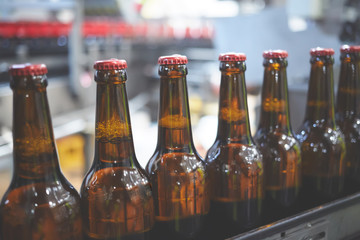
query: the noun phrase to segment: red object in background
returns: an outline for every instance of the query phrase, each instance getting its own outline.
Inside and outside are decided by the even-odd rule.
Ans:
[[[91,36],[104,37],[112,36],[135,37],[146,37],[148,36],[162,38],[174,38],[174,33],[178,30],[172,26],[160,23],[146,23],[130,24],[124,21],[104,20],[88,20],[83,23],[82,32],[83,37]],[[72,27],[70,23],[50,22],[0,22],[0,37],[7,38],[54,38],[69,35]],[[213,37],[214,32],[212,28],[205,25],[206,26],[196,27],[186,26],[185,31],[184,38],[205,39],[209,39]]]
[[[0,22],[0,37],[7,38],[38,38],[42,37],[49,38],[58,37],[70,34],[71,24],[67,24],[56,22],[15,22],[17,23],[11,22]]]

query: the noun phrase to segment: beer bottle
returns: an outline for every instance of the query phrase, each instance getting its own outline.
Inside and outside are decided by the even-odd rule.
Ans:
[[[160,98],[158,128],[158,140],[155,152],[146,166],[146,170],[149,175],[153,189],[155,212],[155,223],[153,239],[162,240],[177,240],[200,239],[204,221],[209,207],[209,197],[207,191],[207,179],[204,162],[198,154],[193,144],[189,110],[187,87],[186,79],[187,71],[187,60],[186,56],[178,55],[160,57],[158,61],[159,65],[160,85]]]
[[[264,62],[264,79],[262,88],[261,107],[258,129],[254,137],[255,141],[259,144],[263,156],[264,168],[265,197],[264,204],[264,217],[265,221],[273,221],[291,214],[294,212],[301,184],[301,162],[300,147],[292,131],[290,123],[289,114],[287,80],[286,68],[288,64],[287,58],[288,54],[285,50],[271,50],[263,52]]]
[[[323,48],[315,48],[310,51],[311,59],[310,57],[311,69],[305,116],[304,120],[298,131],[297,136],[301,144],[302,162],[302,190],[301,205],[306,208],[313,207],[335,198],[340,194],[343,188],[344,178],[344,168],[345,146],[342,133],[335,123],[334,98],[333,66],[334,60],[333,55],[335,50]]]
[[[47,84],[47,67],[43,64],[37,65],[24,64],[11,66],[9,72],[12,77],[10,84],[13,91],[13,154],[14,166],[13,177],[9,187],[2,199],[0,208],[2,240],[77,240],[82,239],[82,225],[80,207],[80,198],[76,190],[65,178],[60,170],[53,132],[46,90]]]
[[[360,190],[360,110],[360,46],[351,46],[345,45],[341,47],[341,58],[340,78],[338,88],[336,108],[336,120],[338,125],[343,133],[346,146],[345,165],[346,165],[345,172],[345,183],[344,187],[347,193],[353,193]]]
[[[95,153],[93,163],[85,177],[80,191],[85,239],[128,240],[142,240],[149,239],[149,233],[154,223],[153,204],[153,199],[150,184],[145,172],[138,163],[134,150],[125,83],[127,79],[126,69],[127,65],[125,60],[110,59],[95,62],[94,66],[95,72],[95,80],[97,84],[95,140]]]
[[[228,53],[219,55],[221,76],[220,94],[217,136],[214,143],[207,153],[206,158],[206,164],[211,186],[209,220],[209,230],[213,232],[210,239],[224,239],[238,234],[256,226],[259,222],[262,208],[263,192],[263,169],[262,156],[259,149],[254,143],[250,131],[246,93],[245,78],[244,73],[246,69],[245,61],[247,55],[239,53]]]

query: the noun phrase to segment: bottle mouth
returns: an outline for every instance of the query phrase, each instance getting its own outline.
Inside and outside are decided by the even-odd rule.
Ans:
[[[167,56],[163,56],[159,57],[158,62],[159,65],[168,65],[183,64],[187,64],[188,62],[187,56],[176,54],[173,55]]]
[[[246,55],[243,53],[238,53],[230,52],[228,53],[224,53],[220,54],[218,60],[219,58],[219,61],[231,62],[234,61],[245,61],[246,59]]]
[[[334,55],[334,50],[331,48],[324,48],[319,47],[315,48],[312,48],[310,51],[310,55],[313,56],[330,56]]]
[[[95,70],[117,70],[126,69],[127,67],[127,63],[125,60],[121,60],[113,58],[112,59],[104,60],[100,60],[95,62],[93,67],[94,67]]]
[[[263,52],[263,57],[266,59],[271,59],[282,58],[286,58],[288,57],[288,53],[287,51],[278,49],[279,50],[268,50]]]
[[[45,64],[34,64],[27,63],[23,64],[18,64],[12,65],[9,69],[9,71],[10,75],[15,76],[28,76],[43,75],[47,73],[48,72],[47,68]]]
[[[343,45],[340,49],[341,53],[360,53],[360,45]]]

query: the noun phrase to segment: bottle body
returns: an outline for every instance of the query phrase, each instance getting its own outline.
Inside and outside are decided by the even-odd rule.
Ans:
[[[165,59],[160,65],[159,69],[160,79],[160,101],[158,127],[158,143],[155,152],[146,166],[146,170],[150,178],[154,196],[155,218],[155,223],[153,239],[172,239],[176,240],[197,239],[201,239],[204,226],[205,215],[208,211],[207,175],[205,170],[205,166],[203,161],[194,148],[192,140],[186,80],[187,69],[185,64],[187,61],[186,57],[176,55],[172,57],[164,57]],[[175,64],[178,59],[182,60]]]
[[[132,167],[101,167],[94,169],[88,173],[85,179],[81,193],[85,235],[85,239],[91,240],[96,239],[125,239],[130,240],[134,239],[145,240],[150,239],[150,234],[153,224],[153,200],[150,185],[144,173]]]
[[[155,212],[155,224],[154,228],[153,239],[201,239],[201,236],[207,211],[207,186],[205,168],[200,157],[192,153],[176,152],[160,153],[153,156],[151,160],[151,168],[146,168],[150,173],[151,184],[153,188]]]
[[[293,135],[281,131],[265,132],[258,130],[255,136],[255,140],[259,145],[262,155],[263,153],[265,190],[264,209],[264,221],[269,222],[294,214],[297,210],[297,203],[301,185],[301,165],[300,146]]]
[[[253,142],[250,131],[246,98],[246,90],[244,73],[246,56],[243,54],[222,54],[219,58],[220,62],[221,78],[218,123],[218,133],[215,142],[208,151],[205,160],[211,188],[210,193],[210,207],[208,219],[209,239],[222,239],[236,235],[259,225],[261,219],[263,199],[264,195],[263,190],[263,167],[262,156],[259,149]]]
[[[296,206],[301,184],[301,162],[300,147],[292,132],[289,118],[287,80],[286,72],[287,62],[287,53],[284,51],[264,52],[264,80],[262,89],[261,108],[259,126],[254,138],[260,148],[263,155],[264,169],[265,194],[264,207],[264,221],[269,222],[291,215],[296,211]]]
[[[96,120],[95,139],[95,154],[93,163],[83,182],[81,189],[82,216],[83,218],[85,239],[134,239],[145,240],[150,239],[150,232],[154,223],[153,206],[153,199],[149,181],[144,171],[140,166],[136,158],[133,143],[125,84],[126,78],[126,61],[112,59],[96,62],[94,66],[96,70],[95,79],[97,86]]]
[[[326,50],[317,49],[313,49],[311,60],[311,70],[305,119],[298,131],[298,138],[301,144],[303,184],[302,193],[302,207],[307,208],[312,207],[334,199],[340,195],[343,189],[344,177],[344,166],[345,147],[342,133],[335,123],[334,106],[334,95],[332,70],[333,58],[331,53],[324,55],[317,55]]]
[[[223,239],[227,237],[231,237],[256,227],[260,224],[262,211],[263,196],[262,156],[258,148],[254,145],[235,143],[223,143],[216,141],[207,153],[207,170],[209,175],[211,187],[210,193],[209,228],[211,234],[208,239]]]
[[[353,193],[360,190],[360,154],[358,150],[360,147],[360,74],[360,46],[346,46],[346,45],[341,48],[341,59],[340,78],[339,82],[336,106],[336,122],[344,135],[345,145],[346,145],[345,166],[345,179],[344,188],[347,193]]]
[[[26,65],[15,65],[9,70],[13,77],[11,83],[13,91],[13,104],[14,108],[13,115],[14,172],[11,184],[2,199],[0,206],[1,226],[2,240],[28,239],[39,240],[82,239],[82,224],[80,210],[80,198],[78,194],[62,174],[59,167],[46,92],[47,81],[45,73],[47,72],[45,65]]]
[[[310,208],[332,200],[339,196],[342,192],[344,183],[344,159],[345,147],[341,130],[326,126],[317,126],[305,121],[299,131],[298,138],[301,143],[301,149],[303,162],[302,167],[302,208]]]
[[[1,229],[3,240],[11,240],[24,239],[39,240],[41,239],[52,240],[50,239],[59,240],[65,239],[74,240],[82,239],[82,225],[80,213],[80,199],[75,189],[68,186],[68,183],[63,180],[49,182],[47,180],[21,186],[15,184],[11,184],[9,189],[4,196],[1,205],[2,224]]]

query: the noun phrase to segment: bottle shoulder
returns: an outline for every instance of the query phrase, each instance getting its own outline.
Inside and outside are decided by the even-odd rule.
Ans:
[[[265,145],[269,147],[273,146],[286,144],[290,146],[294,146],[298,145],[298,141],[295,135],[290,131],[284,132],[286,131],[270,131],[272,132],[262,130],[258,130],[255,135],[254,138],[255,143],[261,148]]]
[[[34,208],[59,208],[67,206],[70,208],[75,208],[79,207],[80,201],[79,195],[75,189],[69,184],[60,181],[48,182],[43,181],[21,186],[16,187],[16,184],[12,183],[7,191],[4,196],[1,203],[2,206],[8,205],[9,207],[20,206],[22,207],[31,205]]]
[[[239,175],[244,174],[247,176],[256,175],[262,172],[263,166],[263,156],[261,152],[259,147],[254,144],[250,145],[246,144],[233,143],[225,144],[215,144],[209,150],[206,156],[205,160],[207,169],[210,171],[214,170],[219,171],[227,172],[231,171]]]
[[[335,128],[328,127],[324,128],[312,127],[306,131],[307,130],[303,130],[299,135],[299,140],[301,144],[301,151],[304,158],[304,161],[308,161],[309,156],[316,156],[320,162],[320,159],[325,159],[330,162],[331,156],[336,156],[337,159],[342,159],[342,155],[346,152],[345,142],[345,138],[343,134],[339,128]]]
[[[95,167],[89,170],[84,179],[82,185],[81,190],[81,194],[90,189],[95,189],[99,187],[104,187],[106,188],[113,187],[126,190],[137,187],[144,186],[148,185],[149,183],[148,177],[143,169],[130,166],[125,166],[119,167],[118,166],[114,167],[98,168]]]
[[[339,145],[344,144],[344,135],[339,126],[338,125],[332,126],[324,124],[318,124],[314,123],[314,124],[308,122],[304,122],[299,129],[297,133],[297,138],[302,145],[305,141],[308,144],[312,144],[319,143],[323,142],[324,144],[331,145]]]
[[[205,170],[205,164],[202,158],[198,154],[197,152],[187,153],[189,152],[166,152],[156,151],[151,158],[146,166],[146,170],[150,178],[154,174],[161,171],[175,172],[180,174],[185,173],[196,171],[198,170],[204,172]]]
[[[296,160],[298,163],[301,160],[300,145],[298,141],[294,135],[280,132],[275,133],[259,135],[255,140],[258,145],[263,156],[264,161],[270,159],[278,161],[285,160],[283,161]]]
[[[205,159],[206,164],[207,164],[214,161],[219,161],[227,159],[229,160],[236,155],[238,157],[247,161],[252,162],[262,161],[262,157],[261,152],[258,146],[254,143],[247,144],[239,143],[231,143],[219,141],[215,141],[215,143],[211,146],[207,152]]]
[[[350,118],[352,119],[346,118],[342,118],[344,119],[337,119],[337,124],[341,130],[344,135],[346,136],[350,135],[355,136],[359,136],[360,138],[360,118]]]

